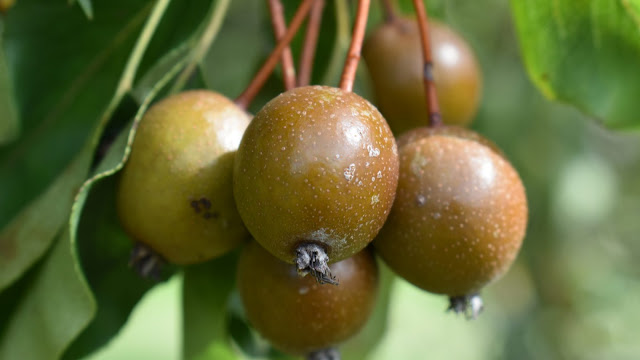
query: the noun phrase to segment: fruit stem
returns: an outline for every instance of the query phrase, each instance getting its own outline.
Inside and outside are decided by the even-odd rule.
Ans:
[[[205,56],[211,45],[216,38],[221,28],[228,11],[230,0],[217,1],[215,5],[211,5],[210,16],[206,26],[197,42],[192,45],[189,55],[189,61],[172,86],[170,93],[175,93],[182,90],[193,74],[197,67]]]
[[[268,0],[269,8],[274,34],[275,40],[278,41],[283,37],[286,31],[286,24],[284,16],[284,9],[280,0]],[[296,76],[292,53],[290,47],[286,46],[282,52],[280,60],[282,69],[284,86],[286,90],[293,89],[296,85]]]
[[[338,348],[331,347],[309,353],[306,357],[307,360],[340,360],[341,356]]]
[[[134,268],[141,278],[151,279],[157,281],[161,281],[161,271],[165,261],[162,257],[149,247],[143,243],[137,242],[131,252],[128,266]]]
[[[328,283],[334,285],[338,285],[338,281],[336,279],[331,273],[328,264],[329,258],[324,248],[316,243],[303,243],[297,247],[295,263],[299,274],[303,276],[310,274],[315,277],[318,283],[323,284]]]
[[[299,6],[295,13],[287,30],[269,56],[263,65],[242,94],[236,98],[235,103],[241,108],[246,109],[262,87],[275,67],[284,48],[287,47],[297,32],[308,13],[314,0],[304,0]]]
[[[347,92],[352,92],[356,72],[360,57],[361,50],[365,32],[370,5],[370,0],[359,0],[352,36],[351,43],[345,63],[341,79],[340,86],[341,89]]]
[[[315,0],[309,16],[304,42],[304,46],[302,50],[299,68],[298,80],[297,85],[300,86],[306,86],[310,84],[311,77],[315,54],[317,43],[322,17],[323,9],[325,4],[324,0]]]
[[[453,296],[449,298],[450,303],[449,307],[446,311],[453,311],[457,314],[464,313],[468,320],[473,320],[477,318],[484,308],[482,299],[478,293],[460,296]]]
[[[431,52],[430,39],[428,29],[428,17],[422,0],[413,0],[414,7],[416,11],[420,33],[421,42],[424,62],[423,75],[424,86],[426,98],[426,102],[429,114],[429,126],[434,127],[441,126],[442,122],[433,72],[433,61]]]
[[[394,22],[397,18],[397,15],[394,9],[394,7],[392,3],[392,0],[381,0],[382,9],[383,9],[384,18],[386,23],[390,23]]]

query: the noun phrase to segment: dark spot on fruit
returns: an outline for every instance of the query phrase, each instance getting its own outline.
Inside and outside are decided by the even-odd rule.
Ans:
[[[202,197],[200,200],[200,202],[204,207],[205,209],[209,210],[211,207],[211,201],[206,198]]]
[[[196,213],[200,213],[201,210],[200,210],[198,201],[193,200],[193,201],[190,202],[191,207],[193,208]]]

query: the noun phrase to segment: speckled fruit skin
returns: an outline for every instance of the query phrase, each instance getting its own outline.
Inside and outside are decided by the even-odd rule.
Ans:
[[[237,283],[248,321],[267,339],[276,347],[290,354],[304,354],[340,343],[356,333],[363,327],[372,312],[377,295],[378,283],[378,271],[374,256],[369,250],[364,250],[349,258],[330,265],[331,272],[339,277],[341,281],[339,286],[324,285],[318,284],[312,276],[299,277],[294,267],[277,259],[255,242],[250,242],[243,251],[238,264]]]
[[[329,87],[313,86],[297,88],[286,92],[273,99],[259,111],[247,129],[238,150],[234,171],[234,196],[243,220],[252,235],[263,247],[282,260],[293,263],[297,246],[306,241],[323,245],[332,263],[344,259],[358,252],[371,242],[382,226],[393,203],[398,177],[398,160],[396,142],[386,122],[374,106],[356,94]]]
[[[235,151],[250,120],[250,116],[224,96],[207,90],[195,90],[181,93],[162,100],[151,107],[141,121],[133,143],[130,157],[122,172],[117,197],[117,209],[122,225],[132,238],[149,246],[167,260],[177,264],[190,264],[204,261],[225,253],[243,242],[249,235],[238,214],[232,194],[232,176]]]
[[[526,229],[528,210],[524,187],[517,173],[501,153],[495,151],[488,140],[474,139],[480,136],[468,130],[457,128],[440,127],[431,129],[421,128],[410,132],[398,139],[400,158],[400,178],[395,202],[387,222],[374,242],[377,252],[395,272],[417,286],[430,292],[457,296],[473,294],[505,272],[514,260],[520,248]]]
[[[423,84],[423,66],[424,62],[421,48],[419,29],[414,19],[397,18],[391,22],[386,23],[374,30],[364,43],[363,54],[371,76],[376,98],[376,103],[395,134],[399,135],[411,129],[426,125],[428,117]],[[468,125],[472,120],[477,110],[481,94],[482,81],[479,67],[472,50],[462,38],[447,26],[436,21],[430,20],[429,27],[434,69],[434,76],[441,113],[444,123],[452,125]]]

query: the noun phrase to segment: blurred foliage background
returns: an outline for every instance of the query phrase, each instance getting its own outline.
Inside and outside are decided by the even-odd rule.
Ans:
[[[486,311],[474,322],[446,313],[447,299],[431,295],[387,274],[382,303],[389,302],[388,314],[382,306],[363,335],[344,345],[346,359],[479,359],[640,359],[640,134],[610,130],[572,106],[550,101],[533,85],[524,67],[510,3],[498,0],[428,0],[430,15],[439,17],[463,34],[476,52],[483,71],[484,83],[480,112],[471,127],[496,142],[518,170],[527,190],[530,213],[528,231],[520,256],[507,275],[484,290]],[[147,1],[93,2],[89,21],[78,6],[19,0],[0,22],[3,39],[0,67],[0,84],[0,228],[9,224],[21,208],[39,196],[66,165],[87,154],[85,175],[99,172],[88,168],[102,128],[111,139],[134,117],[162,76],[189,53],[193,34],[203,29],[210,2],[170,3],[140,64],[132,86],[113,106],[109,105],[127,57],[154,4]],[[184,280],[199,269],[178,270],[169,282],[152,287],[125,268],[129,242],[117,227],[112,207],[113,179],[98,182],[87,199],[82,216],[77,209],[78,235],[67,236],[77,247],[82,271],[97,303],[96,320],[67,353],[67,358],[105,359],[178,359],[190,333],[209,330],[190,326],[188,309],[182,310],[188,298]],[[209,87],[232,97],[240,93],[274,45],[264,4],[254,1],[232,1],[216,40],[199,64],[199,70],[186,87]],[[82,291],[48,284],[43,273],[58,274],[59,250],[67,231],[59,226],[50,231],[54,246],[43,245],[43,259],[37,258],[0,297],[0,359],[9,358],[8,339],[32,341],[35,334],[27,331],[42,320],[22,320],[23,313],[58,304],[46,298],[52,292],[61,292],[59,313],[75,309],[63,295]],[[328,1],[313,83],[336,84],[347,43],[341,18],[332,15],[346,3]],[[229,331],[250,355],[266,356],[265,345],[241,327]],[[250,109],[254,111],[282,90],[277,71]],[[370,98],[367,74],[362,63],[355,91]],[[53,211],[68,211],[54,206],[38,213],[37,219],[51,219]],[[379,9],[374,1],[369,27],[381,22]],[[234,295],[230,292],[231,318],[242,318],[241,309],[234,310]],[[598,87],[589,76],[582,76],[580,87]],[[93,32],[74,34],[71,30],[89,24]],[[114,160],[103,169],[116,169],[118,154],[114,150]],[[295,11],[294,1],[286,2],[288,17]],[[410,1],[400,1],[401,10],[410,13]],[[89,352],[118,334],[95,354]],[[302,44],[299,36],[293,46],[295,54]],[[638,84],[640,79],[629,76],[625,81]],[[74,195],[81,182],[70,183]],[[39,13],[42,23],[27,18]],[[640,66],[640,57],[625,60]],[[625,117],[639,119],[638,111]]]

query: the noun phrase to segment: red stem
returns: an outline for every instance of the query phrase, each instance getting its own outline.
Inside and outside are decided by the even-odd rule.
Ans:
[[[286,24],[284,16],[284,9],[280,0],[269,0],[269,7],[275,40],[278,41],[282,38],[286,31]],[[292,53],[290,48],[288,45],[282,52],[280,61],[282,68],[284,86],[286,90],[290,90],[296,86],[296,77],[294,63]]]
[[[352,92],[353,84],[359,60],[366,27],[370,4],[370,0],[359,0],[352,37],[351,43],[345,63],[341,79],[340,86],[341,89],[347,92]]]
[[[320,26],[321,24],[324,5],[324,0],[315,0],[315,1],[310,13],[304,41],[304,45],[301,56],[298,77],[298,86],[304,86],[309,85],[311,79],[312,71]]]
[[[432,127],[442,126],[442,120],[439,108],[437,93],[433,75],[433,61],[431,52],[430,39],[428,29],[428,17],[422,0],[413,0],[414,7],[417,15],[424,60],[423,78],[427,105],[428,108],[429,126]]]
[[[397,19],[397,15],[394,9],[394,7],[392,3],[392,0],[381,0],[381,3],[385,20],[386,24],[392,22]]]
[[[296,11],[287,30],[284,35],[279,41],[261,68],[241,95],[236,98],[235,103],[241,108],[246,109],[250,103],[262,87],[277,64],[280,56],[285,47],[287,47],[297,32],[308,13],[314,0],[303,0]]]

